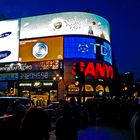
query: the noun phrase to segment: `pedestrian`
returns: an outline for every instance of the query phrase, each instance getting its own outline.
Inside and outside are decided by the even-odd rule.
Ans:
[[[72,111],[70,106],[69,105],[65,105],[63,109],[63,116],[62,116],[59,118],[58,119],[56,122],[56,131],[55,129],[56,140],[78,140],[77,131],[78,130],[77,123],[76,119],[72,116]]]
[[[138,108],[136,112],[133,116],[131,120],[131,124],[130,122],[132,135],[133,140],[140,140],[140,105],[139,103]]]
[[[72,111],[72,116],[74,116],[77,122],[78,127],[80,128],[80,120],[81,106],[80,108],[79,103],[78,105],[74,97],[71,97],[70,100],[70,104]]]
[[[14,107],[13,116],[12,116],[6,120],[6,125],[5,123],[6,127],[6,130],[4,130],[8,132],[8,135],[5,135],[5,131],[3,134],[1,130],[1,135],[4,134],[4,139],[7,140],[11,139],[12,140],[19,140],[20,134],[20,126],[23,118],[25,114],[27,109],[25,105],[20,103],[17,103]],[[3,137],[2,135],[1,137]]]
[[[50,119],[49,118],[47,112],[46,112],[40,107],[33,107],[29,109],[25,115],[22,122],[21,127],[21,139],[26,140],[49,140],[49,133],[51,129]]]

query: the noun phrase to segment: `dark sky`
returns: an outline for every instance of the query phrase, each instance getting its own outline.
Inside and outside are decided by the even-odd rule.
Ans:
[[[111,32],[111,38],[112,48],[114,52],[119,72],[122,73],[129,71],[133,72],[136,80],[140,77],[140,41],[140,1],[138,0],[0,0],[0,13],[6,15],[4,16],[8,19],[12,19],[30,16],[46,14],[53,13],[62,12],[77,11],[82,12],[86,10],[87,8],[92,13],[96,14],[105,18],[110,22]]]

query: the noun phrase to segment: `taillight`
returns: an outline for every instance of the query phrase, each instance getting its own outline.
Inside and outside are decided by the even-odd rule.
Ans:
[[[5,114],[2,115],[4,116],[0,117],[0,119],[2,119],[4,121],[8,120],[7,119],[12,117],[14,115],[10,115],[5,113]]]
[[[3,121],[6,121],[8,119],[6,117],[9,115],[5,113],[4,115],[3,113]]]
[[[4,115],[3,113],[3,116],[7,116],[9,115],[5,113]]]

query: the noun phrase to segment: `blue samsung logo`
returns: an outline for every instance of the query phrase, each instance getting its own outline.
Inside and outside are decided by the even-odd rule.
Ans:
[[[0,38],[3,38],[8,36],[12,33],[10,32],[6,32],[1,34],[0,33]]]
[[[1,51],[0,54],[0,59],[2,59],[8,57],[11,53],[11,51]]]

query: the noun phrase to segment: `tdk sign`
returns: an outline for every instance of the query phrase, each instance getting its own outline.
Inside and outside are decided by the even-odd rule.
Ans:
[[[8,57],[11,53],[11,51],[0,51],[0,59],[2,59]]]
[[[0,38],[3,38],[8,36],[12,33],[10,32],[6,32],[1,34],[0,33]]]

